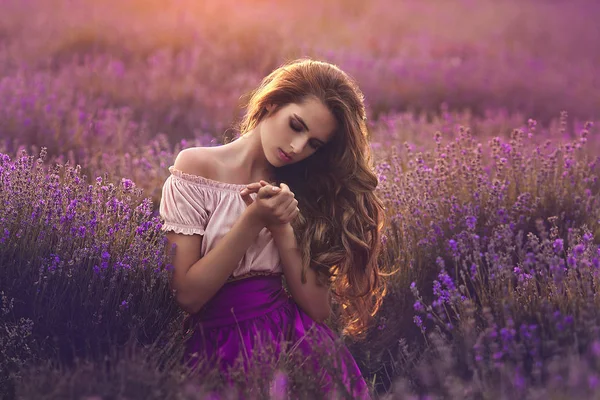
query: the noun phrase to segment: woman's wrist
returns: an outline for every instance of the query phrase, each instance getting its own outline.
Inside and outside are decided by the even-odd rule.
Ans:
[[[288,228],[288,227],[292,225],[288,222],[283,224],[279,223],[267,225],[265,226],[270,230],[283,230]]]
[[[260,226],[262,230],[262,228],[267,227],[267,225],[265,221],[258,215],[254,212],[253,208],[253,204],[249,206],[248,206],[242,216],[247,220],[253,225]]]
[[[266,228],[271,232],[272,236],[277,237],[275,236],[280,236],[286,233],[288,230],[293,232],[293,227],[292,229],[291,223],[286,223],[284,224],[275,224],[267,225]]]

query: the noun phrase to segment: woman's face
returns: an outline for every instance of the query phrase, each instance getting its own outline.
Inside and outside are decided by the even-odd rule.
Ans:
[[[261,122],[261,138],[263,150],[267,159],[271,165],[278,167],[298,162],[312,155],[332,139],[336,126],[335,118],[324,104],[316,98],[308,98],[301,104],[291,103],[283,106]],[[281,151],[285,152],[290,158],[282,157]],[[275,108],[271,106],[266,109],[270,111]]]

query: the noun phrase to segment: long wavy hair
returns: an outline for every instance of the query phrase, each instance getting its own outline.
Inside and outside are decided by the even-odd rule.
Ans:
[[[374,193],[379,181],[373,170],[363,95],[355,81],[335,65],[304,58],[287,63],[270,73],[248,97],[245,114],[239,125],[239,132],[241,136],[254,128],[269,115],[266,106],[274,103],[273,113],[286,104],[300,104],[309,97],[318,98],[331,112],[338,125],[331,141],[302,161],[275,169],[275,184],[286,183],[295,194],[301,212],[292,224],[303,259],[302,282],[306,283],[306,268],[313,268],[317,273],[319,284],[329,286],[340,311],[336,323],[342,327],[342,333],[356,338],[364,336],[381,304],[386,293],[386,285],[378,265],[378,256],[381,251],[381,234],[385,217],[384,204]]]

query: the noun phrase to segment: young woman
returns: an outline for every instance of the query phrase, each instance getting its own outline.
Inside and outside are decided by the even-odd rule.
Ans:
[[[329,63],[303,59],[286,64],[270,73],[252,93],[236,140],[219,147],[185,149],[178,154],[163,187],[160,211],[169,243],[174,245],[172,286],[179,304],[189,314],[184,327],[191,336],[187,341],[185,362],[192,367],[200,360],[210,360],[224,372],[239,358],[249,365],[261,345],[276,343],[275,353],[295,351],[308,358],[319,346],[333,349],[337,337],[324,323],[335,309],[344,334],[358,337],[365,333],[386,292],[377,263],[384,216],[383,204],[374,192],[379,181],[372,170],[363,96],[355,82],[339,68]],[[353,398],[369,398],[368,389],[354,360],[346,347],[327,358],[343,376],[345,388]],[[319,377],[326,393],[344,393],[324,371]]]

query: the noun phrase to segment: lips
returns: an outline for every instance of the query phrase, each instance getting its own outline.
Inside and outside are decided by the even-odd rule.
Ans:
[[[291,161],[293,159],[290,156],[281,149],[279,149],[280,152],[284,157],[287,161]]]

